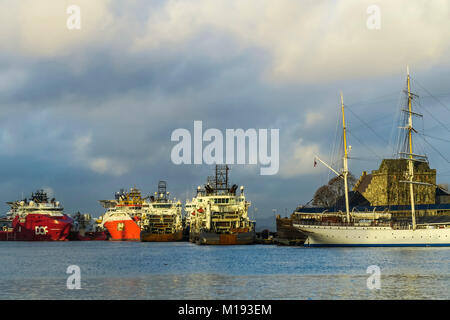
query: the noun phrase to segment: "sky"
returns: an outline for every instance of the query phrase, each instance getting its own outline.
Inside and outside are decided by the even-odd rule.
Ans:
[[[231,182],[244,186],[248,200],[252,202],[250,216],[265,222],[272,220],[274,212],[284,215],[310,200],[316,190],[334,176],[323,166],[313,167],[314,154],[340,168],[334,156],[340,134],[340,93],[343,92],[351,153],[350,170],[357,177],[363,172],[377,169],[382,158],[392,157],[406,82],[406,65],[410,68],[413,91],[420,96],[414,108],[425,116],[415,119],[415,127],[429,136],[417,137],[415,147],[429,157],[431,167],[438,170],[438,183],[450,183],[449,153],[450,127],[450,1],[441,0],[378,1],[264,0],[94,0],[2,0],[0,4],[0,212],[8,211],[7,202],[29,196],[34,190],[43,188],[62,203],[67,213],[86,212],[98,216],[104,212],[98,200],[111,199],[120,188],[138,187],[146,195],[156,191],[158,180],[165,180],[172,196],[183,201],[193,197],[197,186],[203,184],[215,168],[210,165],[176,165],[171,160],[172,132],[179,127],[193,132],[194,120],[202,120],[204,129],[279,129],[280,168],[276,175],[260,175],[259,165],[231,165]],[[80,7],[80,29],[68,29],[69,5]],[[378,15],[371,8],[377,5]]]

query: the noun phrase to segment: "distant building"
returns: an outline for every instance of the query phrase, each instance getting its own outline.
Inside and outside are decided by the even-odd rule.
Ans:
[[[356,184],[353,190],[358,192],[373,206],[400,205],[410,205],[410,188],[408,183],[401,182],[409,179],[406,175],[408,171],[408,159],[384,159],[381,164],[378,170],[373,170],[371,174],[367,174],[367,172],[363,172]],[[414,198],[416,204],[433,204],[437,203],[436,189],[436,170],[429,167],[428,163],[420,161],[414,161],[414,181],[432,184],[432,186],[422,185],[414,185]]]
[[[450,204],[450,194],[448,189],[448,185],[438,185],[438,186],[436,190],[436,204]]]

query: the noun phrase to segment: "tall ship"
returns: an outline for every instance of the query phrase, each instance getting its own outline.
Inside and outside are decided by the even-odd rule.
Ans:
[[[149,202],[143,211],[142,218],[140,238],[142,242],[160,242],[179,241],[183,239],[182,210],[182,206],[180,201],[173,200],[169,198],[169,192],[167,192],[167,186],[165,181],[159,181],[158,186],[158,191],[152,196],[150,196]]]
[[[343,180],[345,189],[344,197],[345,211],[329,210],[318,212],[313,209],[304,209],[300,211],[293,226],[306,235],[305,246],[450,246],[450,219],[447,219],[450,208],[448,204],[437,203],[436,170],[430,169],[427,158],[414,152],[413,147],[413,134],[417,132],[413,126],[413,116],[422,116],[412,110],[412,100],[418,96],[411,92],[409,69],[407,75],[407,106],[403,109],[405,124],[401,129],[405,130],[400,140],[399,159],[384,159],[378,171],[373,172],[370,177],[364,173],[356,185],[356,190],[352,196],[357,198],[365,195],[366,199],[369,204],[364,211],[359,211],[357,206],[351,209],[351,199],[348,186],[348,154],[349,150],[347,146],[344,104],[341,94],[343,140],[343,169],[339,173],[318,157],[315,157]],[[444,221],[432,222],[417,222],[418,211],[422,213],[422,217],[427,217],[427,213],[436,213],[435,218],[444,216]],[[396,204],[390,207],[386,202]]]
[[[40,190],[31,194],[31,198],[7,203],[10,207],[6,217],[0,218],[0,240],[5,241],[63,241],[68,239],[69,234],[73,221],[70,217],[63,212],[63,209],[55,198],[49,199],[45,190]]]
[[[248,209],[251,204],[245,197],[243,185],[237,194],[238,186],[235,184],[230,187],[228,177],[229,167],[226,165],[215,165],[215,177],[209,177],[207,183],[203,188],[199,186],[197,190],[197,196],[191,201],[190,225],[190,230],[189,237],[190,241],[199,244],[224,245],[253,244],[256,238],[255,229],[255,222],[250,220],[248,214]]]
[[[101,226],[102,220],[98,219],[94,219],[90,214],[86,213],[82,214],[78,212],[72,216],[73,224],[69,236],[69,240],[74,241],[108,240],[108,233],[106,229]]]
[[[118,241],[140,241],[140,235],[141,229],[140,227],[143,210],[146,201],[142,198],[140,190],[136,188],[131,188],[128,192],[122,189],[118,192],[116,192],[114,200],[101,200],[99,201],[103,207],[107,209],[104,215],[100,218],[101,220],[100,226],[105,228],[108,232],[111,240]]]

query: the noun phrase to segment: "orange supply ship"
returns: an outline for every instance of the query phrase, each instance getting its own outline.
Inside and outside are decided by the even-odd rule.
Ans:
[[[172,200],[168,198],[169,194],[166,190],[166,181],[159,181],[158,186],[158,192],[155,192],[154,196],[150,196],[150,203],[146,206],[142,216],[141,233],[140,239],[144,242],[162,242],[179,241],[183,239],[182,211],[182,206],[180,201]]]
[[[144,201],[141,196],[141,192],[135,188],[131,188],[129,192],[125,192],[122,188],[121,192],[116,192],[115,200],[99,200],[103,207],[107,209],[106,213],[100,218],[102,219],[101,226],[107,229],[110,236],[110,240],[121,241],[140,241],[140,231],[141,233],[140,223]]]

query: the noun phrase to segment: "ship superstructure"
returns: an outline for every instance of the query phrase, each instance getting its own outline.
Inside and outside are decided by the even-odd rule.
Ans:
[[[44,241],[55,240],[67,240],[73,221],[70,217],[63,212],[63,208],[55,198],[49,199],[45,190],[40,190],[31,194],[31,198],[7,203],[10,207],[10,210],[4,218],[0,219],[2,226],[0,233],[0,240]]]
[[[90,214],[86,213],[82,214],[78,212],[72,216],[74,222],[69,235],[69,240],[81,241],[94,240],[107,240],[108,237],[107,232],[102,225],[102,220],[93,218]]]
[[[198,244],[222,244],[226,245],[237,244],[252,244],[255,240],[255,223],[248,218],[248,209],[251,204],[246,199],[243,185],[237,193],[238,186],[235,184],[229,187],[228,175],[229,167],[226,165],[216,165],[214,177],[209,177],[207,183],[203,188],[199,186],[197,190],[197,196],[191,201],[190,226],[189,240]]]
[[[99,201],[107,210],[101,218],[101,226],[107,229],[110,236],[110,240],[123,241],[129,240],[132,241],[140,241],[140,222],[145,204],[145,200],[142,198],[140,190],[136,188],[131,188],[128,192],[123,189],[118,192],[116,192],[114,200],[101,200]]]
[[[184,207],[183,224],[183,239],[188,241],[190,232],[191,217],[191,213],[196,211],[195,210],[195,198],[194,198],[190,200],[186,200]]]
[[[302,212],[299,216],[300,220],[293,224],[296,228],[307,236],[305,245],[310,246],[446,246],[450,245],[450,222],[428,223],[417,224],[416,219],[415,189],[424,188],[436,188],[435,184],[416,180],[415,170],[421,163],[428,162],[426,157],[414,153],[412,136],[416,131],[413,127],[413,116],[422,116],[412,110],[412,100],[414,95],[411,91],[409,69],[407,75],[407,107],[401,111],[406,114],[406,125],[400,129],[405,129],[404,150],[399,150],[400,161],[404,161],[407,165],[403,174],[397,176],[397,183],[406,185],[405,196],[409,198],[410,204],[409,209],[410,221],[400,223],[392,219],[392,212],[387,208],[379,208],[383,212],[377,211],[375,207],[372,212],[360,212],[350,211],[347,180],[348,172],[348,150],[346,140],[346,132],[344,106],[341,94],[341,102],[343,122],[344,154],[343,162],[344,166],[342,172],[337,172],[317,157],[316,158],[345,180],[345,212],[326,213]]]
[[[159,181],[158,186],[158,191],[154,193],[154,195],[150,197],[148,204],[145,208],[142,215],[141,231],[140,236],[141,241],[150,242],[180,241],[183,237],[182,212],[182,206],[181,202],[169,198],[169,192],[167,192],[165,181]]]

